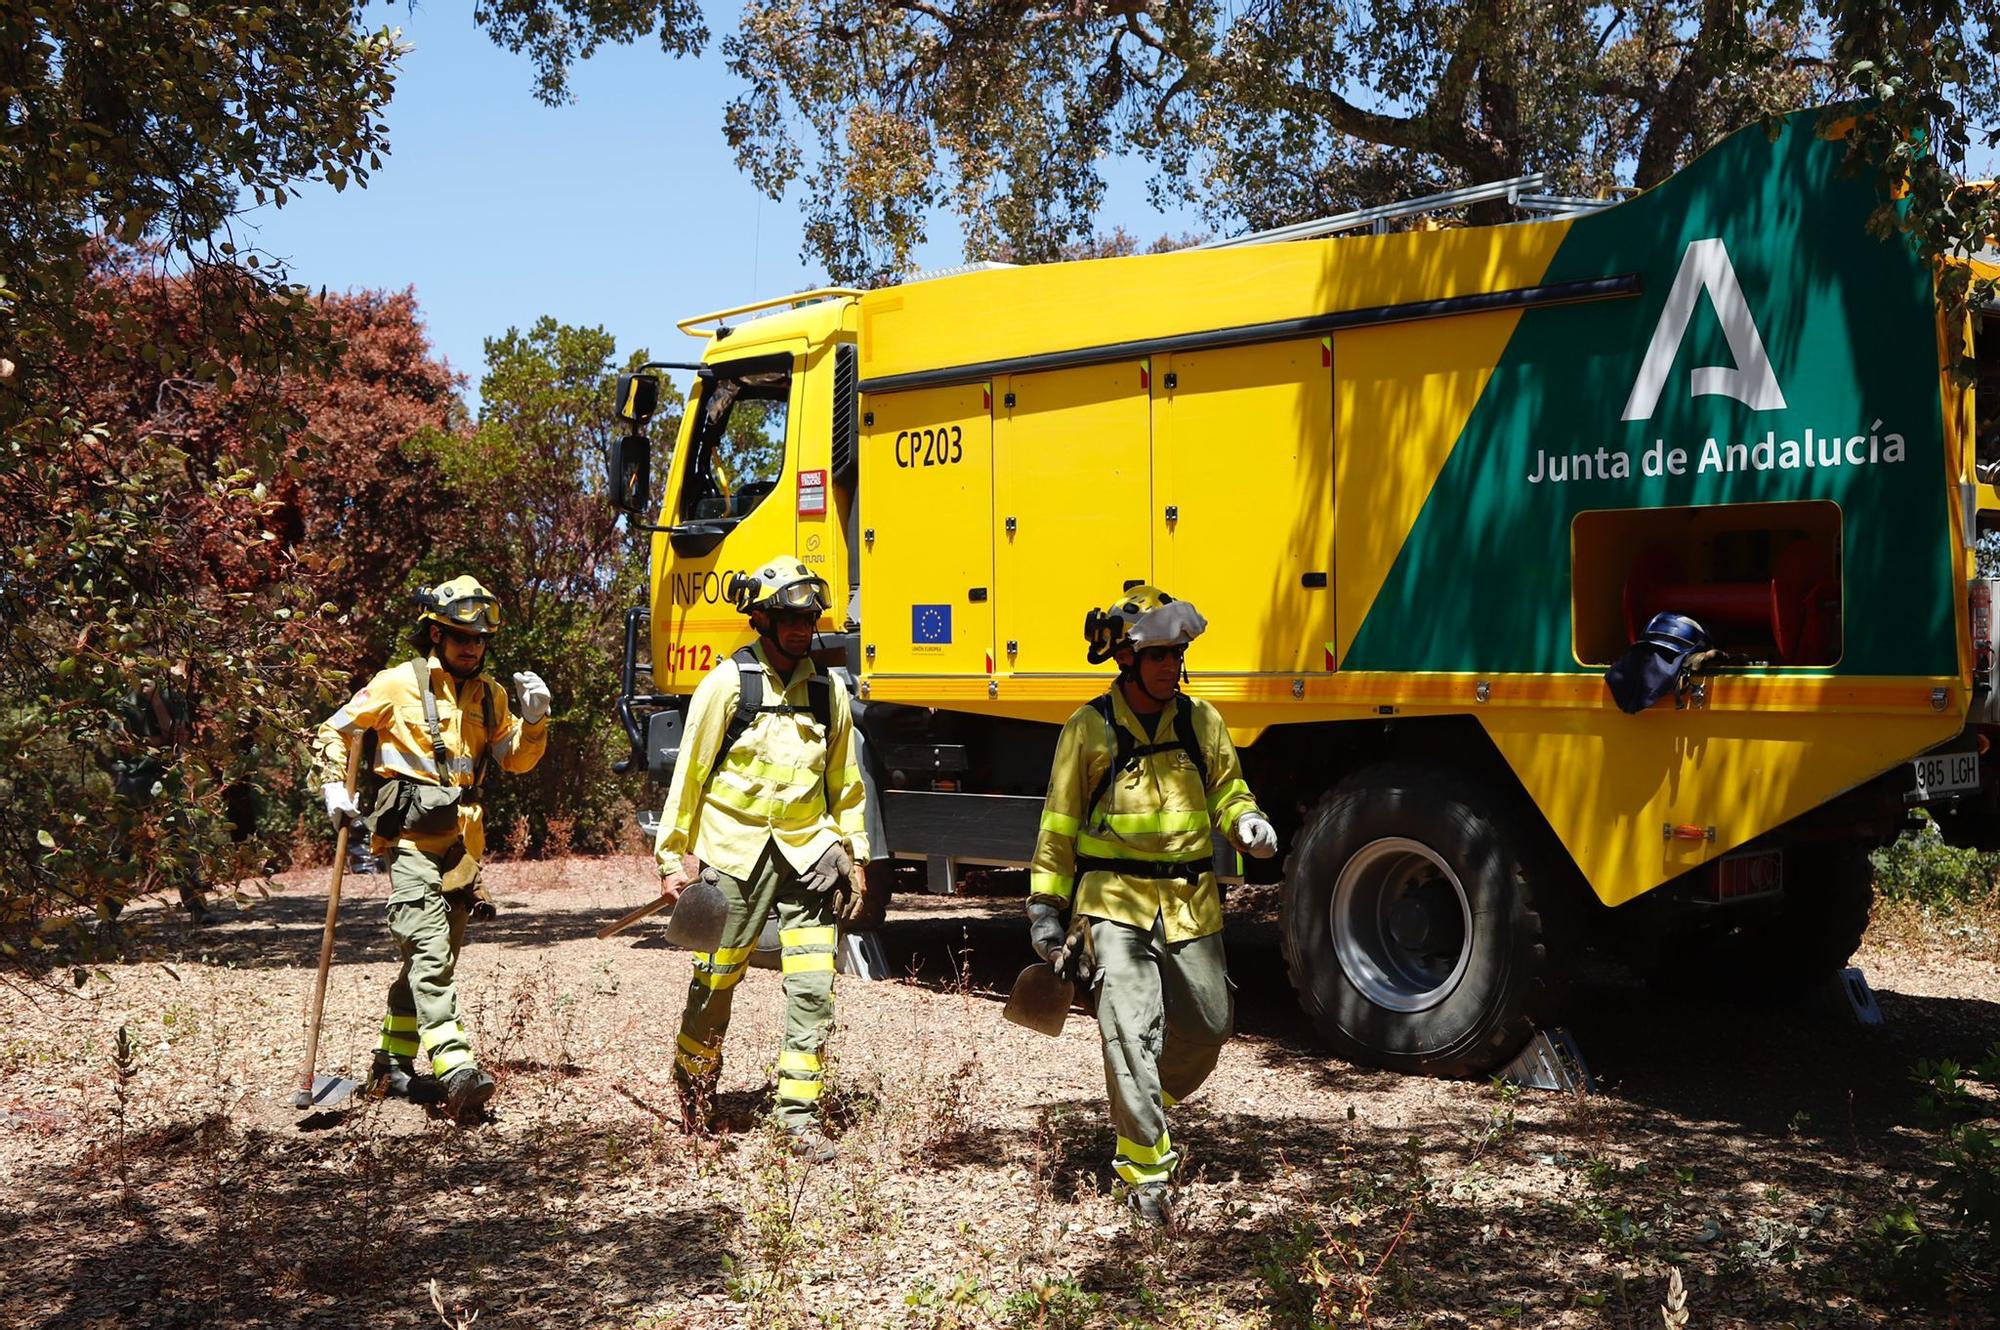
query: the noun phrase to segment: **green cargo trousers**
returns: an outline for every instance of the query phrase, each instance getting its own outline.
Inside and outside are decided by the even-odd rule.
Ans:
[[[1180,1160],[1168,1132],[1166,1110],[1198,1089],[1213,1071],[1221,1049],[1233,1031],[1233,1002],[1220,933],[1170,944],[1165,940],[1162,922],[1157,915],[1150,930],[1093,917],[1090,934],[1096,962],[1095,1003],[1102,1038],[1108,1092],[1118,1141],[1112,1166],[1120,1178],[1135,1185],[1168,1180]]]
[[[734,987],[742,980],[766,919],[775,905],[779,920],[786,1013],[779,1059],[775,1116],[789,1130],[810,1125],[822,1090],[821,1051],[831,1026],[837,938],[833,894],[808,890],[775,845],[769,841],[745,880],[718,873],[718,885],[728,902],[728,917],[720,943],[712,953],[694,953],[694,967],[678,1038],[676,1078],[684,1093],[711,1094],[721,1072],[721,1047],[729,1022]]]
[[[403,959],[400,971],[390,986],[379,1048],[395,1057],[411,1057],[421,1051],[430,1059],[434,1075],[441,1078],[474,1061],[454,987],[455,968],[464,937],[469,910],[463,891],[448,899],[441,889],[446,858],[400,847],[389,852],[390,891],[387,918]]]

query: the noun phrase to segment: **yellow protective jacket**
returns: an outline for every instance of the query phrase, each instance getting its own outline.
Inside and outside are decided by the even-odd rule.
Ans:
[[[662,874],[676,870],[684,852],[733,877],[747,879],[770,839],[794,869],[808,870],[834,842],[844,840],[858,863],[870,857],[865,825],[865,795],[852,737],[852,711],[844,683],[830,675],[830,725],[823,728],[810,712],[807,682],[815,674],[810,661],[801,661],[788,678],[780,680],[759,643],[752,650],[756,668],[762,671],[763,707],[728,754],[719,753],[741,693],[739,664],[733,657],[718,664],[702,681],[692,696],[683,738],[660,823],[655,850]]]
[[[1095,705],[1084,705],[1069,718],[1059,739],[1032,863],[1030,893],[1070,904],[1081,914],[1148,929],[1161,917],[1168,943],[1206,936],[1222,929],[1220,894],[1211,866],[1213,831],[1220,828],[1233,844],[1235,823],[1246,813],[1258,812],[1221,715],[1208,702],[1179,694],[1160,717],[1157,732],[1149,735],[1115,686],[1108,695],[1115,723],[1128,731],[1131,749],[1153,748],[1113,775],[1097,808],[1087,804],[1116,760],[1118,742]],[[1080,864],[1078,859],[1186,866],[1180,878]],[[1207,767],[1207,787],[1180,740],[1189,725]]]
[[[352,699],[316,728],[315,743],[316,766],[322,783],[344,779],[348,737],[361,730],[376,730],[380,741],[373,769],[378,776],[445,784],[437,769],[416,674],[408,660],[377,673]],[[512,717],[505,689],[482,675],[461,683],[432,655],[426,661],[439,718],[441,736],[450,760],[450,784],[470,786],[479,760],[491,744],[491,755],[500,769],[517,773],[533,769],[546,750],[548,718],[529,726]],[[405,835],[394,844],[441,855],[462,837],[468,854],[478,860],[485,853],[481,806],[459,804],[458,831],[425,836]],[[482,689],[491,691],[495,734],[486,735]],[[379,854],[391,843],[377,836],[372,847]]]

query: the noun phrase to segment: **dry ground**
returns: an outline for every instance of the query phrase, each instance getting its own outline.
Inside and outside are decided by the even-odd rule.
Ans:
[[[1357,1311],[1380,1326],[1656,1326],[1670,1265],[1685,1271],[1694,1326],[1986,1325],[1996,1318],[1978,1305],[1899,1307],[1875,1292],[1860,1253],[1868,1223],[1919,1179],[1924,1165],[1906,1073],[1918,1056],[1973,1058],[2000,1037],[2000,988],[1991,935],[1879,928],[1860,959],[1878,989],[1887,1028],[1866,1032],[1809,1005],[1772,1013],[1663,1002],[1613,974],[1586,984],[1572,1027],[1602,1084],[1584,1099],[1361,1072],[1316,1052],[1286,988],[1264,897],[1233,913],[1230,940],[1242,1028],[1208,1087],[1174,1121],[1190,1158],[1183,1230],[1164,1239],[1133,1228],[1112,1194],[1095,1025],[1079,1012],[1054,1042],[1002,1022],[997,991],[1028,958],[1015,900],[900,898],[884,938],[905,982],[842,981],[830,1099],[845,1148],[838,1163],[813,1169],[781,1155],[757,1120],[769,1097],[781,1005],[777,974],[755,971],[738,991],[718,1136],[688,1139],[671,1124],[670,1050],[689,965],[652,924],[602,943],[592,932],[653,890],[643,859],[495,867],[502,917],[475,929],[460,987],[483,1059],[502,1077],[495,1122],[461,1131],[404,1102],[368,1103],[336,1120],[302,1119],[289,1108],[325,895],[315,874],[290,875],[279,897],[203,930],[155,912],[165,960],[117,965],[76,993],[0,986],[0,1235],[14,1267],[0,1288],[0,1326],[440,1326],[686,1326],[1307,1325]],[[363,1067],[392,967],[379,877],[352,879],[329,994],[322,1069]]]

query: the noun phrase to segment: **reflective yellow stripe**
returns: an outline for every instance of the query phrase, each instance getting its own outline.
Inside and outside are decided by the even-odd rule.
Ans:
[[[384,1032],[408,1033],[413,1034],[418,1030],[418,1021],[415,1015],[388,1014],[384,1016],[383,1027]]]
[[[1084,834],[1078,838],[1077,850],[1079,854],[1112,859],[1161,861],[1177,863],[1193,863],[1209,859],[1213,850],[1206,846],[1197,849],[1176,851],[1162,850],[1149,850],[1126,843],[1102,840]]]
[[[1213,825],[1207,810],[1161,810],[1149,813],[1108,813],[1103,820],[1110,829],[1127,834],[1140,834],[1208,830]]]
[[[713,965],[719,968],[739,965],[749,957],[754,950],[754,944],[747,946],[728,948],[719,948],[709,953],[694,953],[695,960]]]
[[[676,1054],[676,1065],[692,1079],[699,1081],[709,1077],[719,1064],[715,1062],[706,1062],[696,1059],[685,1053]]]
[[[413,1057],[420,1052],[419,1040],[413,1035],[395,1034],[384,1031],[378,1042],[378,1049],[396,1056]]]
[[[1074,876],[1038,871],[1031,873],[1030,895],[1045,895],[1067,899],[1072,895],[1074,886]]]
[[[817,786],[821,775],[811,767],[769,762],[740,748],[733,751],[723,766],[718,769],[719,773],[733,773],[757,776],[771,782],[796,786]]]
[[[698,967],[693,972],[693,981],[714,991],[730,989],[740,982],[747,972],[746,968],[738,967],[722,972],[714,972]]]
[[[1044,809],[1040,819],[1040,829],[1060,836],[1073,837],[1079,829],[1081,824],[1078,818],[1050,810]]]
[[[1170,1108],[1174,1107],[1178,1102],[1175,1096],[1169,1093],[1162,1091],[1162,1098],[1163,1107]]]
[[[817,1053],[798,1050],[782,1049],[778,1061],[779,1072],[818,1073],[822,1072],[822,1061]]]
[[[835,944],[837,939],[837,929],[832,926],[816,926],[789,929],[781,931],[780,938],[782,945],[786,947],[802,947],[820,945],[831,946]]]
[[[386,769],[391,775],[436,777],[438,770],[436,763],[431,757],[417,754],[403,748],[392,739],[384,739],[378,751],[378,767]]]
[[[815,1101],[822,1095],[823,1083],[816,1080],[799,1080],[781,1077],[777,1084],[777,1097],[797,1101]]]
[[[1122,1180],[1134,1185],[1169,1181],[1174,1171],[1173,1163],[1154,1165],[1141,1165],[1116,1157],[1113,1162],[1114,1171]]]
[[[820,953],[786,953],[782,959],[782,972],[787,975],[800,973],[823,972],[833,972],[836,966],[834,953],[829,952]]]
[[[824,810],[816,790],[810,797],[794,800],[759,797],[745,792],[726,782],[718,781],[710,784],[707,795],[710,800],[752,815],[767,818],[777,822],[783,819],[801,826],[816,820]]]
[[[678,1035],[677,1042],[682,1052],[699,1061],[712,1061],[719,1058],[721,1050],[704,1045],[683,1031]]]
[[[1250,791],[1250,784],[1241,778],[1230,781],[1208,797],[1208,811],[1219,812],[1226,803],[1239,798],[1252,798]]]
[[[861,773],[857,765],[850,765],[843,770],[829,782],[836,786],[847,786],[861,783]]]
[[[1139,1164],[1150,1165],[1158,1164],[1170,1158],[1174,1153],[1169,1134],[1164,1132],[1155,1146],[1145,1146],[1118,1135],[1116,1139],[1118,1155]]]
[[[468,1049],[458,1048],[444,1051],[434,1051],[429,1055],[434,1075],[440,1078],[445,1077],[458,1068],[473,1063],[473,1057]]]
[[[420,1042],[426,1050],[448,1042],[469,1043],[469,1035],[461,1021],[451,1021],[422,1030],[420,1034]]]

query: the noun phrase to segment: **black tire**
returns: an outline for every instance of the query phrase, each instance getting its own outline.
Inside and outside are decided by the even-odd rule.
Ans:
[[[1746,905],[1722,928],[1690,938],[1660,959],[1654,978],[1663,987],[1769,1002],[1795,997],[1843,970],[1858,948],[1868,925],[1874,894],[1871,846],[1863,841],[1794,845],[1783,853],[1784,895],[1763,909]]]
[[[1447,1078],[1485,1075],[1506,1065],[1541,1026],[1556,1019],[1565,995],[1572,903],[1563,896],[1579,887],[1548,847],[1549,835],[1515,799],[1481,790],[1462,778],[1405,762],[1369,768],[1342,782],[1309,814],[1287,860],[1281,910],[1283,949],[1293,987],[1322,1039],[1349,1062]],[[1337,940],[1333,912],[1338,895],[1347,925]]]

